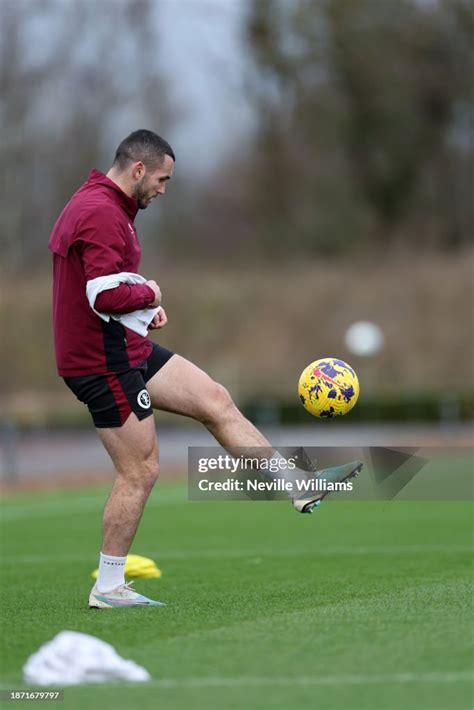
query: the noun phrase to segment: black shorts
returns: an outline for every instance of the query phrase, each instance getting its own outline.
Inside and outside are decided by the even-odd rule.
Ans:
[[[66,384],[73,392],[79,401],[87,405],[97,428],[121,427],[132,412],[141,420],[153,414],[150,397],[145,385],[174,354],[165,348],[154,343],[150,356],[139,366],[122,372],[69,377],[63,378]]]

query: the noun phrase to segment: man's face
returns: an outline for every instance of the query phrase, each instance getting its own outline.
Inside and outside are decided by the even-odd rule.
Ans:
[[[173,172],[174,162],[170,156],[165,155],[163,162],[160,166],[151,170],[144,166],[139,169],[143,171],[141,175],[138,175],[133,194],[138,203],[139,209],[146,209],[151,203],[153,199],[159,195],[164,195],[166,190],[166,183],[171,177]]]

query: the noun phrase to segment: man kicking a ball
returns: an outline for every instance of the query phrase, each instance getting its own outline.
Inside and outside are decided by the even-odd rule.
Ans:
[[[156,197],[165,194],[167,182],[172,176],[176,156],[167,142],[151,131],[139,129],[123,140],[116,151],[114,162],[107,175],[93,169],[87,180],[68,202],[55,224],[49,243],[53,256],[53,317],[56,359],[59,374],[78,399],[88,406],[99,435],[114,464],[116,475],[103,515],[103,535],[98,577],[89,597],[89,607],[158,606],[162,604],[141,595],[125,582],[125,562],[145,505],[159,472],[157,440],[152,412],[154,408],[184,415],[202,422],[223,447],[263,447],[271,457],[275,452],[269,442],[238,410],[227,390],[189,361],[152,342],[143,323],[143,312],[156,311],[147,329],[161,329],[168,323],[157,282],[139,277],[141,251],[134,223],[138,210],[147,208]],[[359,461],[320,472],[326,479],[341,481],[356,475],[362,466]],[[298,512],[310,512],[325,494],[313,493],[292,502]]]

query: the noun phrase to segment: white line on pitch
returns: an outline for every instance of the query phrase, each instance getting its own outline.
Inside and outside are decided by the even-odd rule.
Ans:
[[[262,561],[265,557],[269,558],[282,557],[310,554],[314,557],[324,557],[340,555],[366,555],[370,554],[381,555],[395,555],[427,553],[457,553],[471,552],[473,548],[469,545],[438,545],[429,544],[425,545],[390,546],[336,547],[327,547],[317,550],[304,550],[300,548],[278,549],[261,549],[255,548],[251,550],[236,549],[206,550],[199,549],[191,551],[181,550],[145,551],[146,556],[154,558],[159,562],[165,560],[232,558],[246,558],[254,563]],[[35,555],[29,554],[14,553],[1,556],[1,562],[17,563],[21,562],[28,563],[60,562],[73,560],[77,562],[95,562],[93,556],[52,554],[46,555],[41,554]]]
[[[93,691],[115,687],[130,688],[149,687],[167,689],[201,688],[238,687],[257,687],[266,686],[270,687],[287,686],[338,686],[389,684],[414,684],[418,683],[429,684],[448,684],[470,682],[474,681],[474,673],[469,670],[459,672],[438,672],[416,673],[410,672],[391,674],[378,674],[370,675],[366,674],[286,677],[278,676],[242,676],[226,677],[174,678],[153,679],[145,683],[98,683],[90,684]],[[0,683],[0,689],[10,688],[12,684]]]
[[[331,676],[259,677],[246,676],[228,677],[214,677],[175,679],[162,679],[152,680],[151,684],[155,687],[168,688],[193,687],[284,686],[306,686],[331,685],[335,686],[350,685],[382,684],[435,683],[446,683],[469,682],[474,679],[474,673],[467,671],[466,672],[438,673],[409,673],[370,675],[335,675]]]
[[[47,501],[48,502],[37,501],[22,505],[17,508],[5,507],[0,512],[0,519],[1,523],[14,522],[18,520],[49,517],[52,513],[58,516],[69,516],[75,513],[90,512],[103,509],[107,498],[107,493],[104,492],[103,498],[93,497],[78,498],[69,500]],[[188,502],[184,491],[174,491],[161,494],[147,502],[147,509],[157,507]]]

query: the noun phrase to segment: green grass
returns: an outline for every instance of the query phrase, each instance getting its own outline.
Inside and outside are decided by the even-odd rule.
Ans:
[[[62,629],[81,630],[112,643],[120,654],[147,667],[154,681],[146,685],[109,685],[67,688],[63,707],[205,709],[273,709],[315,707],[325,710],[470,709],[472,653],[470,545],[472,539],[471,502],[326,502],[314,516],[295,515],[287,503],[189,503],[184,488],[159,486],[150,500],[132,551],[155,559],[164,572],[161,580],[136,581],[139,591],[168,603],[163,609],[87,610],[87,599],[98,554],[101,510],[106,496],[105,489],[10,497],[2,505],[2,688],[24,688],[20,669],[28,656]]]

